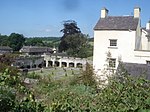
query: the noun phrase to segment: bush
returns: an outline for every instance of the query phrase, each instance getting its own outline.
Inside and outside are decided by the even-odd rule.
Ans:
[[[34,72],[30,73],[28,73],[27,76],[29,78],[35,79],[39,79],[40,77],[40,75],[39,75]]]
[[[35,101],[34,95],[30,93],[29,95],[28,93],[28,96],[24,98],[24,99],[20,101],[16,101],[15,108],[14,106],[13,112],[43,112],[45,109],[45,107],[42,103]]]
[[[12,110],[14,108],[15,104],[15,96],[14,89],[11,88],[7,86],[0,86],[0,112],[8,112]]]
[[[146,112],[150,111],[150,85],[150,81],[149,81],[142,77],[135,78],[126,73],[119,76],[117,76],[109,78],[109,83],[106,87],[98,91],[97,93],[97,89],[93,88],[89,84],[87,80],[84,86],[83,83],[76,85],[69,86],[65,88],[58,89],[54,91],[53,91],[55,95],[51,94],[53,99],[52,99],[50,104],[49,106],[49,110],[54,112],[58,111],[65,112],[79,111],[98,112]]]
[[[22,83],[20,79],[19,75],[15,75],[15,76],[10,75],[10,71],[7,69],[6,68],[5,72],[0,75],[0,112],[31,112],[43,112],[45,108],[45,106],[41,103],[36,101],[33,94],[27,89],[25,87]],[[22,98],[25,97],[25,99]],[[18,97],[21,96],[23,97]]]

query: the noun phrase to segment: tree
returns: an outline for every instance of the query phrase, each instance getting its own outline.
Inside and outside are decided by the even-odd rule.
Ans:
[[[44,46],[44,44],[42,40],[42,38],[30,38],[26,39],[25,45],[30,46]]]
[[[8,39],[9,41],[9,46],[15,51],[19,51],[23,45],[25,41],[25,39],[23,35],[21,34],[15,33],[11,33]]]
[[[7,46],[8,44],[8,36],[6,35],[0,35],[0,46]]]
[[[83,34],[75,34],[73,35],[68,35],[64,40],[68,46],[69,48],[67,51],[68,55],[76,57],[80,57],[79,54],[82,48],[85,48],[83,47],[87,45],[87,36]]]
[[[65,51],[67,51],[69,49],[69,45],[68,44],[65,40],[67,40],[65,38],[70,35],[79,34],[81,33],[80,28],[78,28],[77,23],[75,21],[71,20],[67,20],[66,22],[65,20],[63,25],[64,27],[60,32],[64,33],[63,34],[63,35],[61,39],[60,45],[59,46],[59,50],[60,52]]]

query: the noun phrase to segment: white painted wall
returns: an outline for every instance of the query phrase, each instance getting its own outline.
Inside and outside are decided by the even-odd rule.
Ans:
[[[100,74],[104,69],[106,64],[108,65],[108,62],[106,61],[107,57],[107,53],[110,52],[111,54],[111,58],[116,58],[116,65],[118,65],[118,62],[121,58],[121,61],[126,62],[133,63],[146,64],[146,61],[150,61],[150,51],[147,47],[148,43],[146,35],[146,33],[142,32],[141,39],[140,38],[141,42],[138,44],[142,46],[141,47],[140,49],[135,49],[136,47],[136,41],[137,37],[136,37],[138,33],[136,32],[138,31],[119,31],[99,30],[95,30],[94,33],[94,51],[93,62],[93,66],[95,70],[95,72],[99,72],[96,74]],[[110,47],[110,39],[117,39],[117,47]],[[117,69],[117,66],[116,67]]]
[[[118,63],[118,59],[121,58],[122,61],[130,62],[133,61],[135,44],[135,31],[108,31],[104,30],[106,31],[94,31],[94,51],[93,64],[94,68],[96,71],[100,69],[102,70],[107,62],[106,63],[107,56],[107,52],[110,52],[112,57],[112,58],[116,58]],[[108,39],[117,39],[117,47],[110,47],[110,40]]]
[[[149,46],[148,45],[148,38],[146,37],[147,33],[146,31],[142,30],[141,40],[142,46],[142,50],[150,50]]]

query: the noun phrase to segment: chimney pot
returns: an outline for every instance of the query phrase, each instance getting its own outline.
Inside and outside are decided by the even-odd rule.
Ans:
[[[108,14],[109,11],[105,8],[105,7],[101,9],[101,18],[106,18]]]
[[[139,7],[135,7],[134,10],[134,18],[140,18],[140,16],[141,8]]]

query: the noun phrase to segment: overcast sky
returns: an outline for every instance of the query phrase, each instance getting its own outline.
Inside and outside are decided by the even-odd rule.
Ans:
[[[60,31],[63,27],[62,23],[66,20],[74,20],[77,22],[78,26],[84,34],[89,34],[92,38],[93,36],[93,28],[98,20],[100,16],[100,10],[104,7],[106,7],[109,11],[109,15],[113,16],[113,15],[117,16],[126,15],[133,15],[133,10],[135,6],[139,6],[141,9],[141,18],[142,26],[144,27],[146,23],[150,18],[150,0],[0,0],[0,33],[3,34],[8,35],[13,32],[20,33],[27,37],[46,36],[62,36],[62,32],[61,34]]]

